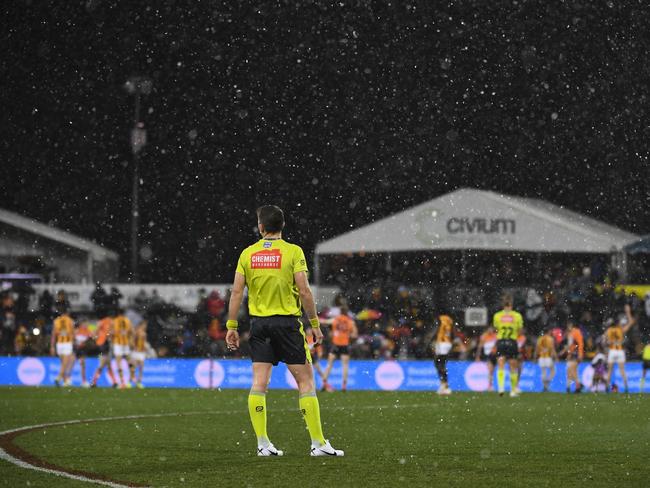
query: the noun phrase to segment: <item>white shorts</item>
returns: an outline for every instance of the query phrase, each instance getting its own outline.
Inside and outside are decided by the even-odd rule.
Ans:
[[[542,358],[538,358],[538,364],[540,368],[552,368],[554,363],[553,364],[553,359],[550,357],[544,357]]]
[[[608,352],[608,363],[625,363],[626,359],[626,355],[624,350],[610,349]]]
[[[116,357],[128,357],[130,354],[130,347],[127,345],[121,345],[113,344],[113,355]]]
[[[132,361],[144,362],[146,358],[146,353],[144,352],[133,351],[131,354],[131,357]]]
[[[435,354],[438,355],[447,355],[450,351],[452,347],[452,343],[446,342],[436,342],[435,347]]]
[[[56,346],[56,352],[58,356],[67,356],[72,354],[73,352],[73,344],[70,342],[66,343],[57,343]]]

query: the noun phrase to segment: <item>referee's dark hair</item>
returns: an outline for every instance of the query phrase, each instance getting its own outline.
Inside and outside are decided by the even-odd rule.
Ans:
[[[285,224],[283,211],[278,206],[272,205],[265,205],[257,208],[257,215],[259,223],[262,224],[266,232],[275,233],[282,231]]]

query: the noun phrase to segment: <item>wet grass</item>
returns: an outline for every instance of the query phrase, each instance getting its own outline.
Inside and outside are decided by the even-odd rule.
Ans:
[[[159,390],[138,391],[1,388],[0,393],[0,430],[46,422],[132,415],[181,414],[177,415],[79,424],[39,429],[16,438],[15,443],[30,453],[59,466],[99,473],[114,479],[162,487],[267,487],[452,486],[502,487],[603,486],[647,486],[650,449],[650,396],[529,394],[516,399],[487,394],[458,393],[443,399],[430,393],[364,392],[320,394],[325,433],[335,447],[347,450],[344,458],[309,458],[309,439],[298,410],[296,392],[272,391],[269,395],[269,433],[276,446],[286,451],[283,458],[256,458],[255,442],[247,416],[245,391]],[[0,461],[0,486],[42,486],[47,488],[91,485],[25,470]]]

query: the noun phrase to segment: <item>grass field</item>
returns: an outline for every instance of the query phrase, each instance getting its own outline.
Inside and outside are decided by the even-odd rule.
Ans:
[[[478,487],[557,486],[647,486],[650,473],[650,396],[528,394],[516,399],[486,394],[458,394],[442,399],[430,393],[360,392],[321,394],[321,403],[326,435],[335,446],[346,450],[345,458],[310,458],[308,436],[298,410],[296,392],[272,391],[269,395],[269,433],[276,446],[285,450],[283,458],[258,458],[246,408],[246,391],[166,390],[108,390],[0,388],[0,430],[50,422],[141,414],[137,419],[110,420],[36,429],[16,437],[12,442],[27,453],[58,467],[101,474],[116,481],[159,487],[223,487],[400,486],[474,486]],[[72,487],[93,485],[20,468],[0,459],[0,486]]]

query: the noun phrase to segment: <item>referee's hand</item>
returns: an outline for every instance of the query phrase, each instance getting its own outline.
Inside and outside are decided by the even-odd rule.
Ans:
[[[232,329],[227,331],[226,342],[228,350],[233,351],[237,350],[239,348],[240,342],[239,334],[237,330]]]
[[[313,328],[312,331],[313,337],[313,341],[314,345],[321,344],[323,340],[323,334],[320,328]]]

